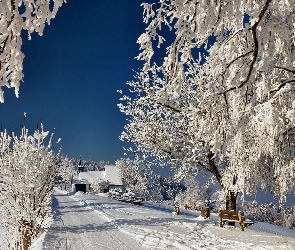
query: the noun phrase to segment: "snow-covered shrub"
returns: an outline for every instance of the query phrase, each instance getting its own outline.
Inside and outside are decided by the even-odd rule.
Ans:
[[[91,188],[93,192],[98,193],[103,193],[107,188],[107,182],[97,177],[97,178],[94,179],[91,185]]]
[[[282,219],[282,210],[278,209],[273,203],[265,204],[260,204],[260,205],[255,201],[251,202],[246,202],[245,205],[244,209],[248,217],[255,220],[260,221],[266,222],[277,225],[281,225],[283,224]]]
[[[291,208],[278,206],[272,203],[266,204],[259,204],[255,201],[248,202],[246,200],[245,203],[244,208],[245,214],[249,219],[265,222],[276,225],[281,226],[292,229],[295,227],[295,220],[294,207]]]
[[[48,132],[44,132],[42,127],[42,131],[36,130],[33,135],[28,135],[28,130],[23,127],[21,136],[17,137],[16,135],[9,136],[6,132],[1,132],[0,137],[0,154],[1,175],[3,179],[3,188],[0,189],[0,195],[1,211],[3,215],[3,221],[6,231],[8,249],[28,249],[32,242],[40,233],[45,224],[46,219],[51,215],[51,193],[53,188],[57,165],[58,160],[51,149],[51,137],[47,146],[45,144],[45,139],[48,135]]]
[[[288,208],[286,213],[284,213],[284,219],[283,217],[284,227],[291,229],[295,228],[295,208],[294,206],[290,209]]]

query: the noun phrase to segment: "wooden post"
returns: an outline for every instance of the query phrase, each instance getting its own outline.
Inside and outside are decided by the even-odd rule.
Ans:
[[[244,212],[238,212],[239,222],[240,226],[240,230],[243,231],[244,231],[244,218],[245,220],[244,216]]]
[[[219,226],[222,227],[223,227],[222,218],[220,209],[218,212],[218,216]]]
[[[209,207],[202,207],[201,212],[201,216],[205,219],[210,218],[210,211]]]
[[[179,212],[179,207],[177,206],[175,206],[175,211],[176,215],[180,215],[179,214],[180,210]]]
[[[179,215],[180,212],[178,203],[176,203],[178,202],[174,203],[174,211],[176,215]]]

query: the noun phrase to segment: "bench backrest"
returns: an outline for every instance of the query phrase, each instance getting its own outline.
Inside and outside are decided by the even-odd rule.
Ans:
[[[232,220],[236,220],[238,221],[241,220],[239,219],[244,220],[244,212],[235,211],[227,210],[220,210],[219,209],[218,214],[221,218]]]

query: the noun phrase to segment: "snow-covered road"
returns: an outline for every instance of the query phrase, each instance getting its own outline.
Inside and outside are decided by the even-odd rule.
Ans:
[[[80,250],[85,249],[121,249],[123,250],[142,249],[138,242],[120,231],[116,226],[116,225],[106,220],[93,210],[83,204],[79,201],[73,199],[66,195],[58,194],[54,196],[53,201],[55,216],[55,221],[48,231],[45,237],[44,244],[42,249],[46,249],[50,250],[57,249]]]
[[[101,195],[88,195],[78,194],[70,196],[55,193],[53,202],[54,204],[55,220],[44,239],[42,249],[100,250],[115,249],[179,249],[183,250],[198,249],[280,249],[295,249],[295,231],[259,222],[241,232],[238,227],[218,228],[216,215],[213,214],[210,219],[205,220],[200,217],[198,212],[181,211],[181,215],[175,217],[172,213],[172,207],[146,202],[144,207],[141,207],[117,201],[116,199],[111,198]],[[276,234],[287,235],[292,237],[281,236]],[[272,234],[266,232],[272,232]]]

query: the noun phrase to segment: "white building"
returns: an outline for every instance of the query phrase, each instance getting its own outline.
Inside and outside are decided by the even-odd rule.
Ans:
[[[105,165],[103,171],[95,171],[81,172],[80,171],[78,180],[75,181],[75,185],[76,191],[80,191],[87,192],[91,190],[91,184],[98,178],[107,183],[107,186],[105,192],[109,191],[111,189],[116,188],[120,188],[123,192],[124,190],[123,183],[118,171],[115,165]]]

